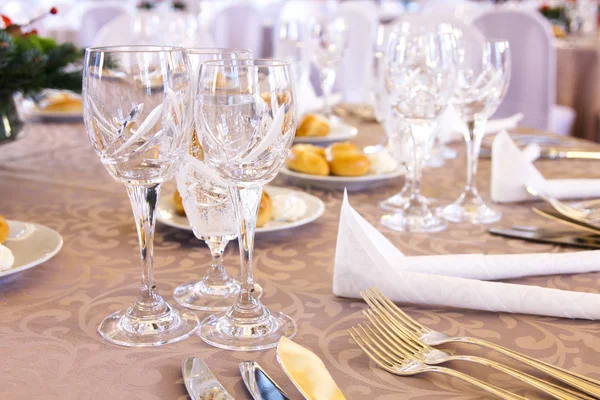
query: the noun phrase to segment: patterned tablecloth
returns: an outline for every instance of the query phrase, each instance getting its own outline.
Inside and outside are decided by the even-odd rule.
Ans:
[[[130,349],[106,344],[95,331],[101,320],[110,313],[130,305],[138,291],[140,275],[136,234],[125,189],[109,177],[90,147],[82,124],[29,124],[23,140],[0,147],[0,213],[8,218],[45,224],[62,233],[65,246],[56,257],[35,269],[0,280],[0,399],[186,399],[186,393],[181,374],[181,361],[191,355],[204,359],[235,399],[249,399],[238,372],[239,361],[256,359],[295,399],[300,397],[277,365],[275,350],[250,353],[224,351],[210,347],[196,337],[158,348]],[[376,367],[353,343],[345,330],[362,319],[363,302],[333,297],[331,287],[336,236],[342,193],[310,190],[327,204],[324,216],[310,225],[277,234],[260,236],[256,243],[256,280],[265,288],[264,303],[271,308],[293,315],[299,327],[295,340],[320,355],[348,399],[473,399],[490,397],[462,382],[436,373],[407,378],[393,376]],[[409,306],[404,309],[424,324],[447,333],[481,337],[600,380],[600,323],[588,321]],[[487,226],[452,224],[445,232],[434,234],[402,234],[383,231],[407,255],[478,253],[488,254],[573,251],[559,247],[494,237],[486,233]],[[176,285],[198,276],[210,261],[209,250],[189,233],[158,225],[156,239],[156,277],[159,291],[169,300]],[[458,143],[459,157],[440,168],[425,172],[424,193],[445,202],[455,199],[463,187],[465,165],[462,146]],[[596,293],[600,287],[600,273],[571,276],[549,276],[516,280],[516,283]],[[547,177],[600,177],[600,170],[594,161],[543,161],[536,163]],[[396,184],[349,196],[354,208],[376,226],[382,213],[376,203],[400,188],[400,179]],[[463,363],[450,365],[530,398],[540,398],[537,392],[494,370]],[[499,206],[505,216],[497,226],[526,225],[552,226],[529,210],[532,204]],[[364,144],[377,142],[382,136],[378,125],[361,123],[358,140]],[[478,180],[483,194],[489,193],[490,162],[481,160]],[[239,272],[236,244],[228,246],[226,263],[232,272]],[[471,347],[455,347],[451,350],[464,350],[509,362],[491,352]],[[173,190],[166,186],[163,195]]]

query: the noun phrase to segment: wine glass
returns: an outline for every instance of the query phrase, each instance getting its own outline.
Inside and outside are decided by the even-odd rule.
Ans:
[[[391,214],[383,216],[381,221],[384,226],[397,231],[420,232],[435,232],[443,230],[447,225],[445,221],[434,215],[420,194],[420,188],[423,164],[432,148],[435,136],[436,121],[444,111],[450,101],[454,87],[457,61],[455,39],[451,32],[440,30],[433,32],[425,32],[412,29],[409,23],[399,25],[399,30],[393,33],[390,38],[386,60],[386,81],[390,88],[390,102],[399,116],[406,120],[410,127],[409,139],[407,143],[411,155],[410,162],[412,167],[413,179],[412,191],[407,202],[402,209]]]
[[[181,195],[184,208],[195,236],[206,243],[211,252],[212,260],[208,273],[200,279],[179,285],[173,292],[174,299],[181,305],[195,310],[212,311],[224,310],[232,306],[240,290],[240,284],[225,269],[223,263],[223,255],[228,242],[236,237],[237,233],[233,204],[229,196],[226,183],[220,178],[205,164],[203,152],[197,136],[194,132],[188,154],[185,155],[183,163],[176,176],[177,187]],[[187,49],[195,77],[199,74],[200,65],[205,61],[224,59],[247,59],[251,57],[251,51],[242,49],[198,48]],[[255,283],[255,295],[260,296],[262,288]],[[192,88],[195,94],[197,84],[195,83]]]
[[[307,27],[305,22],[294,20],[285,20],[280,23],[275,36],[274,45],[274,58],[280,60],[289,62],[293,69],[293,73],[297,81],[298,90],[301,90],[305,85],[310,87],[309,77],[310,75],[310,66],[309,47],[307,43]]]
[[[201,66],[196,103],[196,114],[206,161],[219,177],[228,183],[238,225],[238,235],[241,263],[241,292],[232,308],[227,312],[213,315],[202,321],[199,334],[204,341],[219,348],[249,351],[274,347],[282,336],[292,337],[296,331],[296,325],[290,317],[282,313],[270,311],[253,295],[253,248],[257,214],[263,186],[274,178],[281,168],[293,141],[297,122],[294,85],[291,65],[286,62],[271,60],[224,60],[208,62]],[[221,77],[226,77],[226,86],[216,85]]]
[[[463,64],[459,71],[457,83],[453,99],[453,104],[460,116],[467,124],[468,132],[464,135],[467,153],[467,181],[464,191],[455,202],[443,209],[443,216],[448,220],[454,222],[461,222],[468,221],[475,224],[491,223],[497,221],[502,217],[500,212],[488,206],[478,193],[476,186],[476,178],[479,153],[486,123],[489,117],[495,112],[506,93],[510,79],[510,54],[508,42],[503,40],[487,41],[481,62],[472,66]]]
[[[327,17],[320,19],[312,19],[310,22],[310,28],[311,50],[313,61],[319,69],[324,104],[322,113],[330,120],[334,120],[330,98],[336,77],[336,70],[344,56],[347,45],[348,37],[348,28],[343,18],[339,17]]]
[[[192,131],[192,112],[190,80],[190,63],[185,49],[174,47],[140,46],[118,46],[113,47],[88,48],[86,52],[83,79],[83,109],[85,126],[92,145],[105,167],[114,179],[125,184],[133,210],[141,250],[142,282],[138,299],[132,306],[106,317],[99,326],[98,332],[106,340],[116,344],[135,347],[156,346],[177,341],[189,336],[199,324],[195,313],[175,310],[168,305],[155,289],[153,266],[153,244],[157,201],[161,184],[174,175],[188,149]]]

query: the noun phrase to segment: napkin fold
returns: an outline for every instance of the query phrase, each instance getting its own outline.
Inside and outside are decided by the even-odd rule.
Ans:
[[[559,199],[566,199],[591,198],[600,196],[600,179],[564,179],[546,180],[532,163],[531,158],[526,152],[522,152],[505,131],[498,134],[492,144],[491,192],[491,197],[494,202],[515,202],[537,199],[526,191],[525,185],[529,185],[539,191],[545,192],[549,196]]]
[[[446,110],[442,115],[438,123],[438,136],[441,143],[450,143],[448,142],[463,140],[464,134],[469,133],[465,122],[460,117],[453,105],[449,105]],[[516,128],[518,124],[524,117],[523,113],[519,113],[505,118],[491,119],[486,123],[484,130],[484,134],[488,134]]]
[[[340,297],[360,298],[360,291],[375,286],[392,300],[396,302],[464,308],[496,312],[520,313],[582,319],[600,319],[600,295],[594,294],[488,281],[535,275],[541,275],[583,273],[600,270],[597,260],[600,255],[600,251],[585,251],[573,253],[547,254],[489,255],[476,254],[462,255],[405,256],[375,228],[364,219],[351,207],[345,193],[342,205],[334,265],[333,293]]]

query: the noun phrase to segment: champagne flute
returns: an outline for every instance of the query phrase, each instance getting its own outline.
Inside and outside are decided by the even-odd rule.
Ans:
[[[336,120],[332,112],[331,95],[336,76],[336,70],[343,59],[347,45],[348,37],[348,28],[343,18],[339,17],[327,17],[320,19],[312,19],[310,23],[311,52],[314,63],[319,69],[324,104],[322,113],[330,120]]]
[[[177,341],[189,336],[199,326],[196,314],[171,308],[158,293],[155,288],[153,265],[153,246],[157,200],[161,184],[175,174],[189,146],[193,123],[190,87],[190,63],[185,49],[174,47],[140,46],[113,46],[86,49],[83,82],[83,107],[85,127],[93,147],[105,167],[114,179],[125,184],[132,207],[139,239],[142,270],[142,285],[137,301],[128,309],[119,311],[105,318],[97,330],[105,340],[119,345],[135,347],[156,346]]]
[[[195,133],[194,133],[188,154],[185,155],[183,163],[176,176],[177,186],[182,198],[182,202],[195,236],[206,243],[211,252],[212,260],[208,273],[199,280],[183,283],[174,290],[174,299],[182,306],[196,310],[217,311],[231,307],[240,291],[240,284],[225,269],[223,263],[223,255],[228,242],[236,237],[237,233],[233,204],[229,196],[226,183],[221,179],[205,164],[202,148]],[[241,49],[199,48],[191,48],[188,52],[194,74],[197,78],[201,63],[212,60],[230,59],[249,59],[252,51]],[[255,295],[259,297],[263,289],[255,283]],[[194,94],[197,88],[195,83],[193,89]]]
[[[395,111],[411,125],[408,143],[413,176],[413,185],[408,201],[401,210],[383,216],[381,221],[383,225],[393,230],[412,232],[437,232],[446,228],[446,222],[434,215],[420,194],[420,188],[423,164],[432,148],[435,136],[436,121],[444,111],[450,100],[454,87],[457,60],[455,39],[452,33],[441,30],[434,32],[425,32],[411,29],[411,24],[403,23],[390,39],[386,61],[386,80],[390,86],[390,100]]]
[[[238,235],[241,263],[241,292],[232,308],[227,312],[213,315],[202,321],[199,336],[209,344],[223,349],[250,351],[274,347],[282,336],[292,337],[296,331],[296,325],[290,317],[280,312],[269,311],[253,293],[253,248],[257,215],[263,186],[275,178],[284,162],[293,141],[297,122],[294,85],[291,65],[286,62],[271,60],[224,60],[208,62],[201,66],[196,103],[196,114],[206,161],[216,174],[228,183],[238,226]],[[228,85],[223,88],[216,84],[221,77],[228,77]]]
[[[494,113],[505,96],[510,80],[510,54],[508,42],[503,40],[486,41],[482,62],[473,66],[463,65],[459,71],[458,82],[453,99],[454,106],[461,117],[467,123],[468,131],[464,136],[467,150],[467,181],[464,191],[455,202],[443,209],[443,216],[448,220],[454,222],[469,222],[475,224],[492,223],[498,221],[501,217],[501,213],[487,205],[478,192],[476,186],[476,178],[479,153],[486,123],[489,117]]]

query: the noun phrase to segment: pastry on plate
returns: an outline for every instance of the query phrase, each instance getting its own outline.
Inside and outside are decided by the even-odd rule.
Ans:
[[[365,176],[369,171],[371,166],[371,162],[365,154],[359,151],[344,151],[340,152],[331,153],[331,157],[328,158],[330,168],[333,175],[342,176]]]
[[[291,148],[291,150],[286,161],[287,167],[291,170],[312,175],[325,176],[329,175],[330,171],[330,168],[326,159],[323,151],[315,149],[315,146],[307,145],[296,145]]]
[[[9,227],[8,222],[3,218],[5,217],[0,216],[0,244],[1,244],[7,239],[9,232]]]
[[[38,104],[38,108],[43,111],[49,112],[66,113],[82,113],[82,102],[80,98],[74,95],[69,93],[62,92],[55,94],[49,96],[43,100]]]
[[[326,119],[315,114],[307,114],[304,118],[298,127],[296,131],[296,136],[301,137],[320,137],[328,135],[331,131],[331,127],[329,123]]]
[[[362,176],[367,174],[371,167],[371,160],[351,142],[339,142],[328,146],[325,152],[330,168],[332,174],[339,176]]]
[[[263,226],[271,220],[273,209],[272,201],[270,196],[263,189],[260,203],[258,212],[258,216],[256,224],[256,227],[259,228]]]

